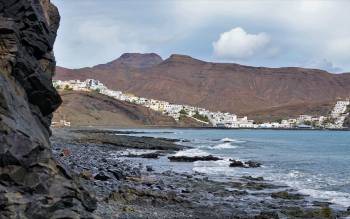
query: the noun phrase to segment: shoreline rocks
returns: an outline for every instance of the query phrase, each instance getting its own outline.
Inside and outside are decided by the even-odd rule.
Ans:
[[[188,162],[205,161],[216,161],[221,160],[223,159],[210,155],[206,156],[192,156],[194,157],[186,156],[169,156],[168,159],[172,162]]]
[[[119,131],[108,131],[105,133],[100,130],[73,130],[74,133],[78,134],[79,138],[75,138],[75,142],[80,144],[84,144],[89,143],[105,145],[108,147],[113,147],[116,149],[143,149],[152,150],[167,151],[169,152],[182,150],[188,147],[177,144],[178,140],[174,139],[159,138],[149,137],[140,136],[140,137],[125,135],[118,135],[114,134]]]
[[[88,143],[78,143],[73,139],[63,139],[58,136],[53,136],[54,156],[76,172],[88,171],[87,177],[81,174],[81,179],[88,190],[95,193],[98,200],[96,214],[102,218],[110,219],[119,218],[216,218],[235,218],[239,219],[258,218],[297,218],[301,219],[308,218],[333,218],[347,215],[347,212],[332,210],[326,206],[314,205],[296,191],[290,188],[273,184],[260,177],[245,176],[217,181],[205,174],[196,172],[190,173],[185,172],[179,173],[171,170],[170,166],[160,171],[155,166],[164,164],[164,159],[150,160],[146,158],[128,159],[122,153],[118,156],[119,148],[102,144]],[[104,181],[95,179],[90,176],[95,176],[100,173],[106,174],[110,177]],[[69,149],[71,153],[67,156],[59,156],[63,148]],[[60,133],[66,138],[70,133]],[[185,165],[181,164],[172,163],[174,165]],[[323,217],[328,215],[332,217]]]

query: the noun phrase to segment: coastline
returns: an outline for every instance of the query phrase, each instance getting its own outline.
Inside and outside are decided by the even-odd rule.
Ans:
[[[212,179],[205,174],[199,173],[179,173],[169,170],[161,172],[155,171],[153,166],[147,166],[147,161],[151,159],[154,165],[160,165],[161,159],[126,156],[124,152],[131,149],[132,153],[139,151],[146,153],[155,152],[152,144],[165,144],[167,147],[156,147],[159,157],[164,159],[171,154],[188,147],[178,147],[181,142],[176,143],[174,139],[170,139],[147,137],[129,137],[125,131],[116,131],[91,129],[54,129],[52,140],[55,155],[57,159],[79,175],[85,186],[94,193],[99,201],[98,211],[103,218],[114,218],[107,215],[113,214],[120,215],[116,218],[145,218],[149,217],[170,218],[234,218],[285,218],[331,218],[348,216],[350,212],[331,208],[329,203],[313,201],[289,187],[274,184],[261,178],[256,178],[249,176],[241,177],[230,177],[224,182],[219,182]],[[82,157],[90,158],[85,161]]]
[[[350,128],[337,129],[315,128],[307,129],[309,128],[236,128],[214,127],[194,127],[172,126],[149,125],[137,126],[128,126],[130,127],[122,126],[117,126],[95,125],[93,126],[75,126],[71,127],[71,129],[96,129],[94,128],[103,129],[185,129],[200,130],[204,129],[231,130],[267,130],[288,131],[350,131]],[[69,129],[70,129],[70,127],[64,127]]]

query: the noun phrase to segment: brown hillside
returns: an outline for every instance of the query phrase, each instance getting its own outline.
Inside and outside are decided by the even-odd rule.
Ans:
[[[162,115],[162,114],[144,107],[124,102],[119,101],[101,94],[84,92],[68,91],[60,92],[63,102],[62,106],[55,112],[53,121],[59,121],[61,118],[71,122],[71,126],[102,126],[125,127],[159,126],[176,126],[177,124],[175,120],[170,117]]]
[[[124,55],[110,64],[100,65],[90,68],[73,70],[58,68],[55,79],[61,80],[94,78],[101,81],[111,88],[126,91],[141,96],[165,100],[176,103],[187,104],[204,107],[213,110],[227,111],[242,115],[246,114],[264,117],[271,112],[278,116],[293,113],[313,112],[324,111],[319,109],[319,104],[331,104],[338,98],[350,97],[350,74],[343,74],[335,75],[321,70],[290,67],[286,68],[270,68],[245,66],[234,64],[205,62],[182,55],[173,55],[169,58],[161,62],[153,62],[145,67],[126,64]],[[139,55],[136,59],[149,59],[150,54]]]

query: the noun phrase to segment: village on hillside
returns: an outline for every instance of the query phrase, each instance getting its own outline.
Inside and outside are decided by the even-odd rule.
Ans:
[[[189,117],[197,121],[213,127],[224,128],[243,128],[288,129],[293,129],[297,128],[302,129],[313,129],[317,128],[328,129],[343,129],[345,120],[350,112],[350,99],[337,101],[333,109],[329,115],[325,116],[315,117],[308,115],[301,115],[297,118],[290,118],[281,120],[277,122],[271,122],[257,123],[253,120],[249,120],[246,116],[242,117],[239,117],[235,114],[224,112],[212,112],[206,109],[194,106],[171,103],[164,101],[135,96],[135,95],[109,89],[99,81],[94,79],[88,79],[84,81],[76,80],[63,81],[57,80],[52,83],[57,90],[69,90],[78,91],[95,92],[123,101],[140,105],[162,113],[173,118],[177,121],[181,120],[184,117]],[[63,119],[59,123],[60,126],[70,126],[70,122]]]

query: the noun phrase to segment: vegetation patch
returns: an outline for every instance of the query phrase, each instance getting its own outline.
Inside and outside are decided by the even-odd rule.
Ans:
[[[209,120],[207,116],[201,115],[200,115],[197,111],[195,115],[192,116],[197,119],[208,123],[209,121]]]

